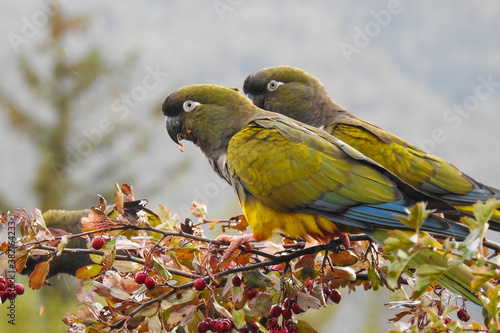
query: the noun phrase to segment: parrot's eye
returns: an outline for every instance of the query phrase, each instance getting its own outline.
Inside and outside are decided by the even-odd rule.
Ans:
[[[197,106],[201,104],[199,102],[195,102],[190,100],[183,102],[183,109],[186,113],[187,112],[191,111]]]
[[[271,80],[268,84],[267,86],[267,90],[270,91],[274,91],[282,84],[284,83],[276,81],[275,80]]]

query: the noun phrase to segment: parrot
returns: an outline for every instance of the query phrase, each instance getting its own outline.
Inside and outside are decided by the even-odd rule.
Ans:
[[[233,187],[245,217],[252,231],[251,237],[256,241],[269,239],[275,231],[280,231],[293,238],[311,238],[326,242],[339,233],[364,233],[373,240],[383,245],[391,230],[412,230],[401,222],[398,216],[405,216],[407,209],[417,202],[426,201],[429,208],[444,211],[455,210],[452,206],[441,200],[427,195],[400,180],[388,170],[345,143],[322,130],[302,123],[280,114],[259,109],[252,101],[233,89],[216,85],[202,84],[180,88],[169,94],[162,104],[162,111],[166,118],[166,128],[171,139],[178,144],[183,140],[191,141],[204,153],[215,172]],[[481,305],[476,293],[471,290],[472,273],[469,266],[461,265],[449,265],[449,270],[438,279],[439,284]],[[431,214],[426,219],[419,230],[464,239],[470,231],[462,224]],[[416,266],[443,262],[443,255],[434,250],[431,255],[417,255],[412,262]]]
[[[356,149],[366,156],[374,160],[393,173],[403,181],[426,193],[446,201],[452,205],[462,214],[473,216],[472,205],[478,201],[484,202],[490,198],[500,199],[500,190],[483,184],[475,180],[444,160],[430,154],[381,128],[364,121],[336,103],[329,97],[325,88],[317,78],[300,69],[287,66],[277,66],[263,69],[251,74],[245,79],[243,89],[245,94],[260,108],[270,111],[280,113],[304,123],[324,130]],[[496,210],[489,222],[489,229],[500,232],[500,210]]]

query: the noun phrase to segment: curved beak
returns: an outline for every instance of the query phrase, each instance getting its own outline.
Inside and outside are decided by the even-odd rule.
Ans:
[[[170,137],[175,143],[180,144],[179,141],[178,137],[181,131],[182,123],[181,116],[169,117],[167,115],[166,120],[166,128],[168,133]]]

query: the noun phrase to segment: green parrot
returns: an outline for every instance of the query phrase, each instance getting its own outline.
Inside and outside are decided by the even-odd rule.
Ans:
[[[364,233],[380,244],[387,238],[389,230],[409,230],[397,217],[407,215],[405,210],[419,201],[428,201],[428,207],[444,212],[454,208],[443,201],[429,196],[403,182],[377,163],[338,139],[321,130],[276,113],[265,111],[254,106],[251,101],[233,89],[212,85],[195,85],[178,89],[167,96],[162,106],[168,132],[173,141],[180,145],[179,140],[192,141],[205,154],[214,170],[233,187],[256,241],[269,239],[274,231],[281,231],[294,238],[307,237],[327,241],[340,232],[351,233]],[[456,266],[450,265],[446,273],[437,281],[442,285],[479,304],[477,296],[471,289],[472,274],[469,267],[463,264]],[[469,230],[463,225],[431,214],[422,225],[421,230],[459,238],[467,237]],[[429,255],[417,255],[412,262],[415,268],[425,263],[430,264],[442,263],[444,256],[436,251]]]
[[[301,70],[287,66],[279,66],[263,69],[248,76],[244,83],[244,93],[260,108],[282,114],[307,124],[324,130],[348,144],[394,173],[402,180],[422,191],[445,200],[463,214],[472,215],[472,205],[479,200],[484,202],[490,198],[500,199],[500,190],[484,185],[463,173],[451,164],[416,147],[396,136],[359,118],[333,101],[317,78]],[[500,232],[500,211],[497,209],[490,221],[490,229]]]

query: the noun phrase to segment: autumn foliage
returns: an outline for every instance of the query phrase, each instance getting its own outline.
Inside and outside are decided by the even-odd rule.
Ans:
[[[227,259],[223,261],[226,245],[204,236],[204,229],[216,227],[233,234],[247,230],[245,219],[241,216],[225,220],[207,220],[205,204],[193,203],[191,210],[193,218],[181,220],[168,209],[160,205],[156,213],[146,208],[147,200],[136,200],[130,185],[117,186],[113,205],[109,205],[103,197],[81,221],[83,227],[77,234],[54,229],[46,224],[40,212],[18,211],[2,215],[2,226],[15,225],[19,233],[14,243],[6,241],[1,245],[0,270],[22,272],[30,256],[46,254],[49,259],[36,264],[30,275],[29,285],[33,290],[46,286],[51,263],[55,257],[87,253],[93,263],[84,265],[75,272],[78,279],[76,297],[81,304],[78,313],[67,313],[64,319],[70,332],[153,332],[170,331],[177,328],[179,332],[315,332],[314,326],[302,319],[300,313],[326,306],[342,306],[341,288],[352,291],[396,287],[397,300],[386,305],[400,310],[396,317],[387,319],[395,322],[394,332],[495,331],[499,328],[499,302],[500,286],[495,284],[500,272],[496,257],[488,257],[488,248],[496,248],[494,243],[483,243],[489,212],[500,206],[499,201],[490,201],[475,208],[476,218],[465,221],[472,230],[470,237],[462,242],[443,240],[445,250],[451,255],[448,264],[465,263],[471,267],[477,277],[473,284],[479,286],[488,280],[494,286],[479,298],[484,301],[484,323],[471,322],[466,303],[435,284],[434,270],[416,271],[407,267],[405,259],[416,251],[433,251],[427,239],[410,238],[395,232],[390,239],[391,253],[379,248],[363,235],[350,235],[351,245],[347,250],[341,240],[322,245],[308,240],[292,240],[284,237],[278,242],[257,243],[252,250],[238,249]],[[421,219],[427,212],[423,204],[414,207],[405,223],[417,229]],[[71,248],[67,245],[75,238],[86,239],[87,248]],[[14,246],[15,258],[9,258],[9,253]],[[452,320],[450,316],[455,311],[459,320]]]

